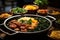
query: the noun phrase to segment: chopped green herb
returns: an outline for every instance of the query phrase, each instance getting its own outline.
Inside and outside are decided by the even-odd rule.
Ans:
[[[27,22],[27,24],[31,24],[32,22],[32,20],[30,18]]]
[[[26,22],[24,20],[20,20],[21,24],[22,23]]]

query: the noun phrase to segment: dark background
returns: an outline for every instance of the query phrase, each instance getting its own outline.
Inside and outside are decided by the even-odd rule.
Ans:
[[[52,7],[59,8],[60,8],[60,0],[48,0],[49,4],[48,5]]]
[[[35,0],[0,0],[0,11],[5,11],[9,12],[10,9],[14,7],[18,7],[17,6],[21,7],[26,4],[33,4],[33,1]],[[60,9],[60,0],[48,0],[48,4],[49,2],[48,6],[58,8]]]

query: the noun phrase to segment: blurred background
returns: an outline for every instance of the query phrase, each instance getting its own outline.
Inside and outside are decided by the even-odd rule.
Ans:
[[[18,7],[17,6],[21,7],[26,4],[33,4],[33,1],[35,0],[0,0],[0,11],[7,11],[8,13],[9,9],[10,9],[14,7]],[[60,8],[60,2],[59,4],[60,1],[58,0],[48,0],[48,4],[49,2],[48,6],[58,8]]]

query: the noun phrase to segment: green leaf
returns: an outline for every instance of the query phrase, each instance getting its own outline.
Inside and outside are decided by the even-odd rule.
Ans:
[[[32,20],[30,18],[27,22],[27,24],[32,24]]]
[[[24,23],[26,21],[24,20],[20,20],[21,23]]]

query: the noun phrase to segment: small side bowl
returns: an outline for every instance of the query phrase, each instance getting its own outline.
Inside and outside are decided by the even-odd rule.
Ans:
[[[5,11],[1,12],[0,13],[0,19],[5,19],[9,17],[14,15],[12,14],[14,13],[8,12],[3,12]],[[1,17],[2,14],[4,16]],[[6,15],[6,18],[5,17]]]
[[[33,14],[37,13],[37,11],[39,8],[39,6],[31,4],[31,6],[35,6],[37,8],[34,10],[28,10],[28,13],[32,14],[33,12]],[[29,5],[24,5],[23,8],[24,8]]]
[[[59,10],[55,10],[51,9],[50,11],[49,9],[49,13],[48,11],[49,15],[56,16],[60,15],[60,11]]]
[[[10,12],[14,15],[22,15],[27,13],[29,11],[27,11],[23,13],[16,13],[12,12],[12,9],[10,9]]]
[[[38,15],[46,16],[48,13],[48,9],[38,9],[37,11]]]
[[[4,24],[2,23],[4,22],[6,18],[0,18],[0,24]],[[0,12],[0,15],[6,13],[10,14],[12,17],[13,14],[9,12]],[[8,18],[8,17],[7,16],[7,18]]]

